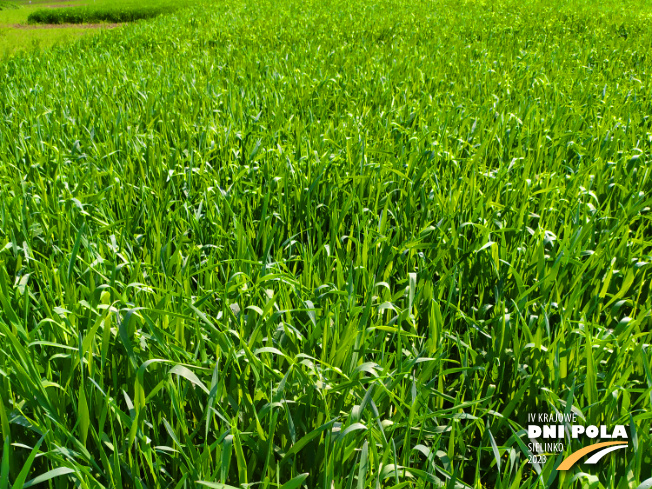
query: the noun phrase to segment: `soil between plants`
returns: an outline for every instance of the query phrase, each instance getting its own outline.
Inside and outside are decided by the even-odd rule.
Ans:
[[[13,24],[11,27],[18,29],[23,29],[27,30],[36,29],[48,29],[69,28],[92,29],[106,28],[111,29],[124,25],[120,23],[103,23],[81,24],[65,23],[63,24]]]

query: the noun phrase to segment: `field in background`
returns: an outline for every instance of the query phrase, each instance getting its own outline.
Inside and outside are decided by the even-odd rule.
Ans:
[[[20,51],[41,49],[76,40],[81,36],[105,28],[114,28],[119,24],[154,17],[191,5],[191,0],[167,0],[163,1],[149,0],[137,2],[133,0],[31,0],[20,0],[14,1],[0,0],[0,60]]]
[[[28,19],[29,23],[44,24],[77,24],[103,22],[118,23],[131,22],[142,19],[147,19],[170,13],[196,2],[189,0],[170,0],[144,1],[124,0],[92,0],[94,1],[67,8],[39,8],[30,13]]]
[[[84,3],[83,0],[77,0],[66,2],[61,2],[42,0],[33,0],[31,4],[24,0],[12,2],[0,0],[0,60],[5,59],[14,54],[21,51],[32,51],[49,47],[61,43],[71,42],[92,31],[85,27],[78,27],[60,26],[55,29],[49,28],[34,28],[28,25],[28,17],[31,13],[46,5],[54,5],[59,9],[61,5],[72,6],[78,3]]]
[[[651,182],[650,8],[643,2],[516,2],[285,0],[273,2],[226,1],[184,10],[44,51],[23,53],[0,65],[0,487],[254,488],[635,488],[651,476],[650,432],[652,385],[650,340]],[[558,473],[559,456],[537,466],[528,462],[527,413],[575,412],[583,424],[627,425],[630,447],[599,462]],[[584,445],[573,441],[566,454]]]

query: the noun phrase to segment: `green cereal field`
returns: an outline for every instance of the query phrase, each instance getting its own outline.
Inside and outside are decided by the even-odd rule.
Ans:
[[[0,489],[234,489],[539,489],[649,489],[652,485],[652,154],[652,3],[645,0],[209,0],[79,1],[64,5],[0,1],[0,41],[5,48],[0,73]],[[598,443],[615,443],[595,456],[584,455]]]

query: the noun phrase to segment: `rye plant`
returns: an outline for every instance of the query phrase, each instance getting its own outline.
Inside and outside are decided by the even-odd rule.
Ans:
[[[0,487],[101,488],[502,488],[635,488],[651,477],[650,430],[652,387],[650,339],[651,188],[650,8],[643,2],[429,1],[225,0],[159,17],[52,49],[18,55],[0,66]],[[580,464],[567,473],[555,470],[564,454],[547,454],[547,463],[531,464],[525,425],[532,412],[576,413],[583,424],[627,425],[630,447],[592,466]],[[582,447],[579,440],[568,444],[565,454]]]

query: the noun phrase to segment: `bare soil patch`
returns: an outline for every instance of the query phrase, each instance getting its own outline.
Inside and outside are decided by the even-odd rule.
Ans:
[[[57,3],[59,4],[45,5],[46,8],[66,8],[71,6],[64,3]],[[75,7],[80,6],[85,6],[88,4],[74,4]]]
[[[43,4],[64,4],[61,6],[76,5],[76,0],[22,0],[18,2],[21,5],[43,6]]]
[[[103,28],[112,29],[120,26],[124,24],[118,23],[98,23],[94,24],[15,24],[11,26],[17,29],[31,30],[34,29],[55,29],[68,28],[91,29],[96,29]]]

